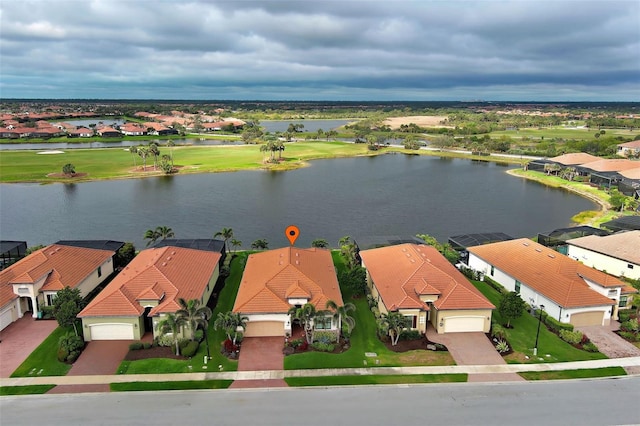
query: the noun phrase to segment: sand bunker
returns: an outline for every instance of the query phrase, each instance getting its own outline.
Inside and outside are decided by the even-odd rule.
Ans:
[[[39,154],[64,154],[64,151],[55,150],[51,150],[49,151],[43,151],[36,153]]]
[[[397,129],[403,124],[407,125],[412,123],[418,126],[423,127],[446,127],[448,128],[453,127],[443,124],[447,118],[447,116],[405,116],[403,117],[391,117],[385,120],[383,124],[388,125],[393,129]]]

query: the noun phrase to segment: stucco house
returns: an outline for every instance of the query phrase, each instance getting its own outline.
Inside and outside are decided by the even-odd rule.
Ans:
[[[308,303],[313,304],[317,310],[325,310],[327,301],[332,300],[339,306],[344,305],[330,251],[325,249],[313,248],[306,249],[290,247],[251,254],[248,258],[234,306],[233,311],[249,318],[244,335],[248,337],[269,336],[292,336],[292,319],[287,312],[293,307],[300,307]],[[340,322],[327,315],[324,321],[315,321],[313,327],[318,330],[340,331]]]
[[[634,141],[628,142],[617,145],[617,155],[625,157],[632,157],[636,156],[640,154],[640,140],[636,140]]]
[[[26,312],[30,312],[35,319],[42,306],[51,306],[58,291],[68,287],[80,289],[80,294],[84,297],[105,280],[114,271],[113,260],[116,251],[94,249],[57,244],[53,244],[36,251],[0,272],[0,321],[2,329],[23,316]]]
[[[77,316],[82,319],[85,340],[138,340],[147,332],[152,332],[155,338],[158,334],[157,323],[168,313],[173,313],[180,309],[178,302],[179,297],[186,300],[199,299],[204,306],[208,302],[219,275],[219,265],[220,253],[179,247],[167,246],[142,250]]]
[[[428,322],[440,333],[467,332],[490,332],[492,310],[496,307],[488,300],[447,259],[431,246],[414,244],[401,244],[386,247],[360,251],[363,266],[367,271],[368,284],[372,294],[378,300],[378,308],[381,313],[399,312],[407,318],[410,328],[425,334]]]
[[[484,274],[510,291],[514,291],[520,295],[522,299],[533,307],[544,306],[544,310],[552,317],[563,323],[570,323],[576,326],[591,325],[609,325],[612,318],[617,320],[617,311],[621,294],[627,285],[617,278],[587,266],[554,250],[527,239],[519,239],[468,248],[469,255],[468,262],[469,267]]]
[[[640,279],[640,230],[621,232],[605,236],[598,236],[594,235],[571,239],[566,242],[567,246],[567,255],[571,258],[579,261],[588,266],[608,273],[615,276],[622,277],[627,277],[633,279]]]

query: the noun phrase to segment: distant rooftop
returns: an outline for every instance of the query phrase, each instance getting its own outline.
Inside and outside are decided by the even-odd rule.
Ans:
[[[615,232],[625,230],[640,230],[640,216],[625,216],[609,221],[600,225]]]
[[[513,240],[513,237],[501,232],[494,232],[490,233],[478,233],[458,235],[449,237],[448,243],[456,250],[462,250],[468,247],[503,241]]]
[[[60,245],[103,250],[107,250],[117,252],[125,243],[120,241],[106,240],[62,240],[55,243],[55,244]]]
[[[415,244],[425,244],[424,241],[416,237],[403,237],[395,235],[390,236],[361,236],[353,239],[360,250],[365,250],[375,248],[390,246],[408,243]]]
[[[225,248],[224,241],[216,239],[165,239],[157,242],[154,246],[155,248],[170,246],[194,249],[213,252],[224,253]]]

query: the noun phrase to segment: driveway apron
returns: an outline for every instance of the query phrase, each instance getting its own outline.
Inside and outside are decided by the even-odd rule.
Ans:
[[[29,314],[10,325],[0,332],[0,377],[6,378],[10,376],[31,353],[38,346],[59,326],[55,320],[35,320]]]
[[[283,370],[284,354],[283,356],[284,337],[249,337],[243,339],[241,347],[238,365],[238,371]],[[286,387],[288,386],[284,380],[278,379],[268,379],[264,380],[237,380],[232,383],[231,388],[247,388],[270,387]]]

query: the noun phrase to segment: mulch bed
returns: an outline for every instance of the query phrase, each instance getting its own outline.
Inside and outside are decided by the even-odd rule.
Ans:
[[[426,339],[422,338],[423,339],[407,340],[401,340],[393,347],[389,338],[382,341],[388,349],[394,352],[400,353],[401,352],[405,352],[413,350],[426,350],[428,343]]]
[[[165,358],[181,360],[185,360],[186,358],[182,356],[176,356],[174,347],[155,346],[149,349],[130,350],[125,357],[124,360],[128,361],[132,361],[144,359],[155,358]]]

